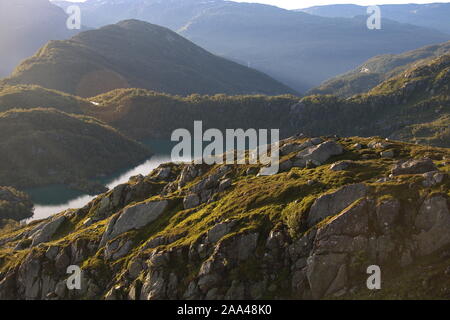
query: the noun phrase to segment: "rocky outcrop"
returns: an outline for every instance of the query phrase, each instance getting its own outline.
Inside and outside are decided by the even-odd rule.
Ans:
[[[365,196],[368,190],[365,184],[354,184],[343,187],[335,192],[323,195],[316,200],[312,206],[307,219],[307,223],[310,227],[322,220],[330,216],[336,215],[348,206],[357,200]]]
[[[123,212],[112,218],[102,238],[101,244],[103,244],[117,236],[131,230],[139,229],[156,220],[164,211],[168,205],[167,199],[162,201],[156,201],[146,202],[131,206],[125,209]]]
[[[305,149],[299,152],[296,156],[297,160],[294,164],[294,166],[301,167],[305,167],[309,160],[316,165],[320,165],[326,162],[331,156],[339,155],[343,153],[343,147],[337,143],[333,141],[326,141],[316,146],[312,146]]]
[[[431,159],[409,159],[400,161],[396,164],[392,170],[392,175],[413,174],[417,174],[429,172],[433,171],[437,171],[437,168]]]
[[[66,220],[66,216],[60,216],[40,226],[32,236],[31,234],[32,242],[31,246],[35,246],[41,243],[49,241],[60,227]]]

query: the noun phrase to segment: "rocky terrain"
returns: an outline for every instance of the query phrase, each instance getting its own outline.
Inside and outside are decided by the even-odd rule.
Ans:
[[[449,150],[403,143],[377,138],[345,138],[331,137],[311,138],[298,135],[281,141],[280,173],[270,176],[259,175],[264,168],[258,165],[224,165],[164,164],[148,175],[132,177],[129,182],[99,196],[83,208],[61,212],[47,219],[0,232],[0,299],[191,299],[303,299],[376,297],[381,298],[450,298],[450,205]],[[69,265],[78,265],[83,269],[81,290],[68,291],[66,285],[66,270]],[[382,290],[370,291],[366,288],[367,269],[371,265],[379,265],[382,271]]]

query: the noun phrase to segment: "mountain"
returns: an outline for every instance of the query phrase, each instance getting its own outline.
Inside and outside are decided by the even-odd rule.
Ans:
[[[54,89],[84,97],[92,96],[118,88],[138,87],[175,94],[210,93],[240,94],[245,93],[279,94],[286,93],[295,93],[295,91],[257,71],[213,55],[168,29],[136,20],[127,20],[95,30],[83,32],[66,41],[51,41],[42,48],[32,57],[26,60],[17,67],[10,78],[4,80],[5,84],[36,84],[46,88]]]
[[[382,54],[395,54],[425,46],[450,40],[450,35],[426,28],[403,24],[384,19],[382,30],[368,30],[366,26],[367,17],[341,18],[326,18],[282,9],[267,5],[217,0],[212,1],[190,0],[182,1],[136,0],[129,2],[110,0],[89,0],[80,5],[83,11],[85,24],[94,26],[110,23],[114,23],[124,18],[134,18],[162,25],[171,29],[211,52],[259,70],[284,83],[299,92],[303,93],[330,78],[353,69],[371,57]]]
[[[450,34],[450,22],[448,18],[450,14],[450,3],[413,4],[409,4],[379,5],[382,15],[382,17],[400,22],[435,29]],[[315,15],[326,17],[346,17],[350,18],[360,15],[366,15],[367,6],[361,6],[349,4],[339,4],[335,5],[316,6],[297,10]]]
[[[192,129],[194,120],[202,120],[205,128],[258,128],[280,128],[280,135],[284,137],[300,132],[310,135],[381,136],[442,147],[450,147],[450,132],[448,128],[448,121],[450,113],[450,54],[438,57],[425,60],[419,65],[409,67],[402,72],[386,80],[367,93],[346,98],[329,95],[314,95],[301,98],[293,96],[236,96],[232,97],[223,95],[178,97],[144,90],[132,89],[116,90],[90,99],[98,105],[90,114],[116,128],[127,135],[140,140],[155,138],[167,139],[176,128]],[[172,114],[178,114],[175,119]]]
[[[60,8],[46,0],[5,0],[0,2],[0,77],[7,76],[20,61],[32,55],[42,46],[50,40],[66,39],[74,35],[76,32],[67,29],[66,24],[67,16],[65,12]]]
[[[0,133],[2,137],[0,144],[0,180],[4,185],[22,188],[62,184],[91,193],[96,193],[99,186],[95,182],[95,178],[102,175],[109,174],[144,160],[149,156],[148,150],[141,145],[124,136],[112,128],[93,118],[82,116],[70,115],[54,109],[15,109],[0,113]]]
[[[450,41],[446,43],[428,46],[404,53],[395,55],[390,54],[377,56],[370,59],[355,69],[342,75],[333,78],[326,81],[319,86],[309,91],[309,94],[331,94],[345,97],[349,97],[353,95],[366,92],[373,88],[382,82],[390,78],[399,74],[409,68],[416,66],[422,62],[426,63],[429,58],[437,57],[450,52]]]
[[[284,135],[292,133],[288,128],[282,125],[289,123],[289,114],[290,106],[298,102],[300,98],[293,96],[264,96],[260,95],[232,96],[221,95],[209,96],[192,95],[187,97],[173,96],[140,89],[119,89],[90,99],[99,105],[89,114],[116,128],[128,136],[141,140],[152,139],[170,139],[172,132],[179,128],[193,129],[194,120],[202,120],[204,128],[216,128],[222,130],[229,128],[240,128],[244,129],[255,128],[267,129],[272,128],[281,128]]]
[[[450,111],[450,54],[435,58],[431,58],[416,66],[411,67],[399,74],[383,82],[365,94],[357,95],[350,98],[341,98],[330,95],[315,95],[306,97],[296,106],[292,107],[291,119],[294,126],[309,134],[319,133],[324,134],[358,135],[365,136],[377,135],[419,143],[425,143],[443,147],[450,147],[450,132],[448,122]]]
[[[272,176],[258,176],[261,165],[225,165],[163,164],[147,176],[134,177],[127,183],[99,196],[82,208],[62,212],[46,219],[0,232],[0,299],[66,299],[148,300],[185,299],[204,300],[276,299],[410,299],[443,299],[448,297],[448,275],[444,272],[450,263],[447,252],[450,245],[449,150],[395,142],[377,138],[320,138],[312,139],[296,136],[282,142],[284,170]],[[81,290],[66,290],[67,270],[68,265],[79,265],[83,272]],[[383,290],[367,290],[367,270],[373,264],[382,269]],[[316,164],[307,168],[296,164],[305,156]],[[388,152],[392,158],[379,157]]]
[[[155,24],[167,27],[173,30],[177,30],[185,26],[194,17],[209,9],[223,4],[224,0],[211,0],[207,1],[201,0],[133,0],[129,1],[115,0],[90,0],[76,4],[82,9],[84,23],[91,27],[99,27],[119,22],[125,20],[134,19],[146,21]],[[65,9],[75,3],[68,1],[53,1],[53,3]]]

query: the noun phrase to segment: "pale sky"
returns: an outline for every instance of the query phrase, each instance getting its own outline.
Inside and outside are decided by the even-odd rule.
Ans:
[[[437,1],[439,0],[431,1],[409,0],[350,0],[259,0],[255,1],[247,0],[245,1],[236,1],[239,2],[251,2],[269,4],[288,9],[296,9],[305,8],[318,5],[336,4],[349,3],[361,5],[373,5],[392,4],[425,3],[441,2],[445,3],[449,1]],[[74,2],[84,2],[84,0],[68,0]]]

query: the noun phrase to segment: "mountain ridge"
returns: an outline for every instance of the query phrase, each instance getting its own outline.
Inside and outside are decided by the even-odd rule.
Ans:
[[[421,63],[425,63],[431,58],[435,58],[446,53],[450,52],[450,41],[445,43],[428,46],[396,55],[382,55],[371,58],[357,68],[339,76],[329,79],[317,87],[307,92],[310,94],[331,94],[344,97],[350,97],[353,95],[367,92],[384,81],[399,74],[409,68],[412,68]]]
[[[103,17],[107,20],[98,24],[113,23],[122,18],[137,18],[168,27],[214,54],[230,59],[259,70],[284,83],[299,92],[303,93],[332,77],[352,69],[375,55],[390,53],[399,53],[426,45],[450,40],[450,35],[426,28],[408,25],[386,20],[382,30],[367,30],[365,17],[351,18],[326,18],[279,8],[273,6],[251,3],[238,3],[230,1],[187,2],[171,1],[135,1],[128,8],[110,1],[89,1],[80,5],[85,15],[86,22],[92,21],[95,26],[98,21],[97,17]]]
[[[26,60],[18,66],[11,76],[2,81],[7,84],[37,84],[44,87],[78,95],[84,97],[92,96],[118,88],[139,87],[175,94],[208,93],[225,93],[229,94],[252,93],[278,94],[296,92],[286,86],[257,71],[213,55],[166,28],[135,20],[126,20],[116,24],[80,33],[68,41],[52,41],[38,51],[36,55]]]

